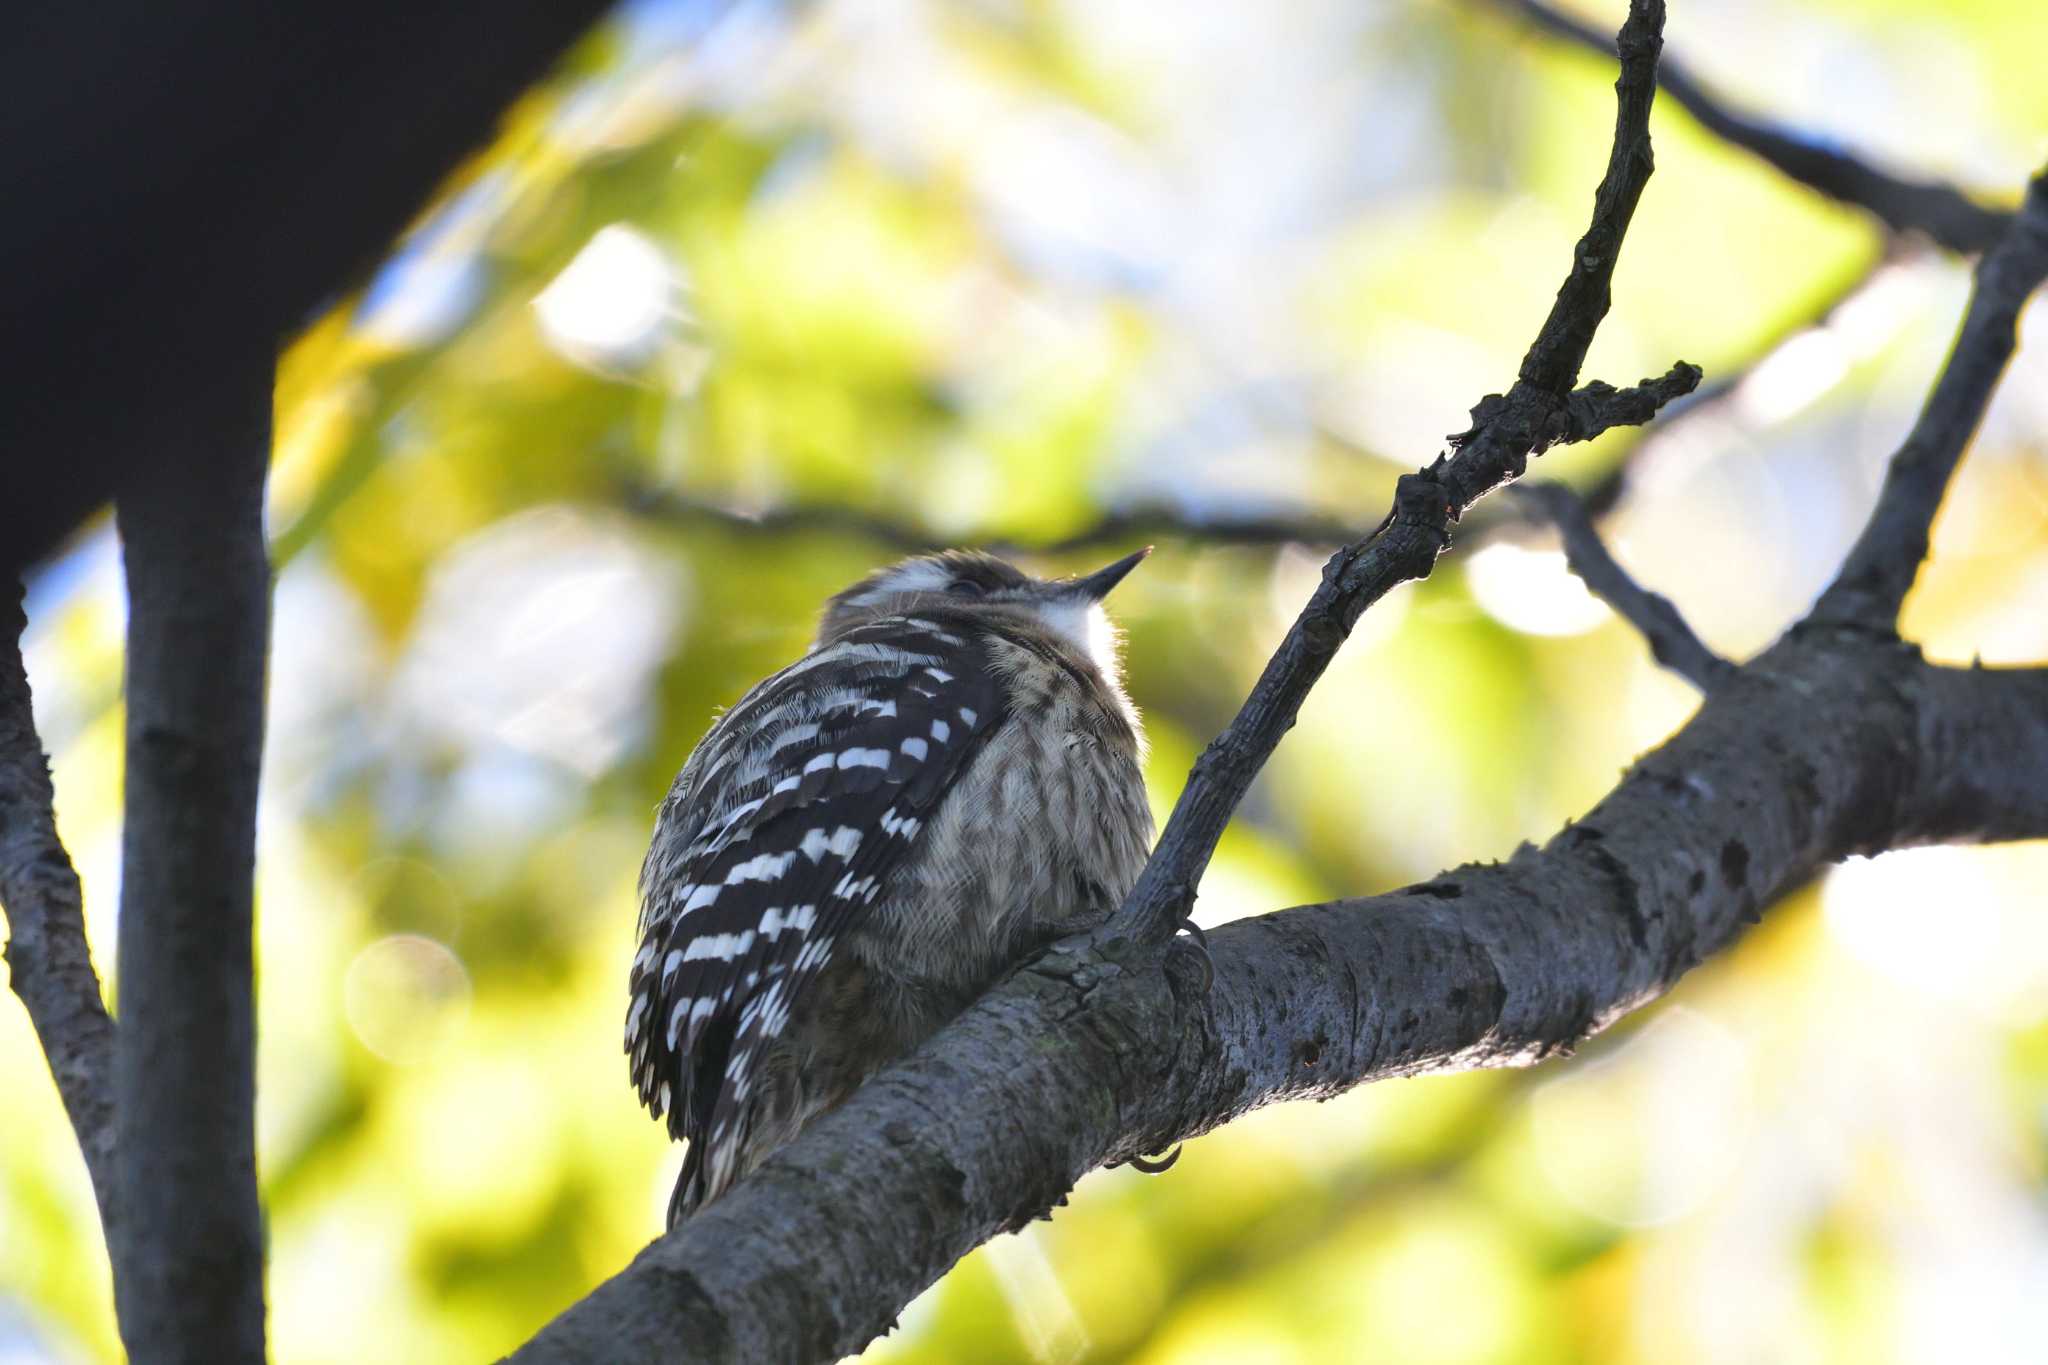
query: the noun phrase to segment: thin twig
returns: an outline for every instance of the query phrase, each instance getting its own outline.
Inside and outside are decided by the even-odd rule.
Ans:
[[[765,536],[836,534],[860,538],[903,553],[919,553],[959,543],[918,523],[851,506],[808,503],[740,507],[709,493],[697,494],[648,482],[623,469],[618,476],[620,506],[655,524],[712,528]],[[1358,539],[1365,527],[1308,509],[1271,511],[1254,516],[1206,515],[1160,505],[1136,505],[1107,512],[1081,529],[1050,540],[991,540],[981,546],[1002,553],[1055,555],[1156,540],[1244,546],[1338,546]],[[1843,310],[1865,295],[1901,253],[1888,252],[1829,292],[1814,310],[1760,342],[1747,360],[1725,375],[1671,402],[1659,412],[1655,433],[1636,443],[1602,475],[1579,492],[1589,515],[1599,521],[1620,505],[1642,468],[1673,429],[1716,410],[1786,346],[1830,324]],[[1497,537],[1522,534],[1534,519],[1513,502],[1487,502],[1461,521],[1454,552],[1467,553]]]
[[[2004,237],[1979,260],[1971,299],[1953,349],[1909,436],[1891,460],[1876,506],[1841,569],[1808,618],[1810,623],[1858,624],[1890,630],[1929,550],[1932,524],[1954,472],[2015,349],[2018,316],[2027,299],[2048,275],[2048,168],[2030,182],[2021,211]]]
[[[1596,594],[1643,635],[1656,661],[1687,679],[1705,694],[1734,675],[1735,666],[1706,647],[1670,600],[1637,584],[1612,556],[1598,534],[1582,500],[1568,487],[1548,480],[1518,485],[1510,493],[1557,527],[1570,569]]]
[[[1788,347],[1833,324],[1844,311],[1866,296],[1905,251],[1901,248],[1884,253],[1842,285],[1831,290],[1819,307],[1758,346],[1747,361],[1662,410],[1653,431],[1647,432],[1600,477],[1577,492],[1587,514],[1597,523],[1616,509],[1640,479],[1658,464],[1658,451],[1666,448],[1675,430],[1716,411],[1741,392],[1747,381]],[[1467,521],[1459,538],[1459,547],[1468,552],[1484,539],[1506,533],[1532,520],[1523,509],[1512,502],[1487,504],[1483,514]]]
[[[1628,224],[1653,167],[1648,128],[1664,14],[1663,0],[1633,0],[1617,44],[1621,57],[1615,136],[1606,172],[1597,190],[1591,224],[1575,249],[1571,269],[1508,394],[1489,396],[1473,409],[1473,428],[1452,439],[1456,452],[1399,481],[1392,509],[1376,534],[1340,550],[1327,564],[1321,584],[1286,636],[1236,717],[1198,759],[1147,866],[1101,938],[1166,939],[1189,914],[1196,882],[1242,796],[1294,720],[1302,703],[1364,610],[1398,583],[1426,576],[1449,539],[1450,526],[1478,497],[1523,473],[1528,457],[1564,440],[1585,438],[1611,420],[1644,420],[1661,403],[1691,390],[1701,377],[1696,367],[1680,364],[1665,376],[1623,392],[1602,385],[1572,392],[1587,349],[1609,306],[1612,274]]]
[[[1737,111],[1698,81],[1677,59],[1666,57],[1659,70],[1659,86],[1709,132],[1761,158],[1783,174],[1836,201],[1866,211],[1894,232],[1918,231],[1950,250],[1970,255],[1987,249],[2002,234],[2011,214],[1979,204],[1954,187],[1941,182],[1910,180],[1882,169],[1816,137]],[[1536,27],[1611,56],[1615,46],[1604,32],[1539,0],[1491,0],[1518,13]]]
[[[784,535],[837,534],[856,536],[904,553],[921,553],[957,544],[914,523],[844,505],[791,504],[759,509],[741,508],[716,500],[640,483],[627,483],[621,498],[632,513],[666,524],[708,525],[744,534]],[[1081,530],[1045,542],[990,541],[983,547],[1000,552],[1055,555],[1149,539],[1172,538],[1227,545],[1341,544],[1359,537],[1361,527],[1305,512],[1211,519],[1186,515],[1164,507],[1140,506],[1106,513]]]
[[[26,622],[18,582],[0,611],[0,906],[4,906],[11,935],[4,950],[12,987],[29,1014],[85,1160],[102,1221],[111,1240],[115,1213],[113,1058],[116,1028],[106,1009],[84,929],[80,882],[55,827],[51,775],[33,720],[30,691],[19,644]]]

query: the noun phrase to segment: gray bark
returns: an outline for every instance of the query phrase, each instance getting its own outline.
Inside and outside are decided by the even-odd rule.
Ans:
[[[117,1192],[121,1215],[112,1243],[118,1316],[130,1358],[138,1362],[258,1362],[264,1357],[263,1238],[255,1175],[252,924],[256,805],[262,741],[269,579],[262,528],[263,490],[269,455],[273,364],[267,346],[250,355],[215,357],[223,365],[240,361],[241,390],[193,429],[161,435],[161,458],[133,470],[117,501],[130,604],[126,674],[126,749],[118,985],[121,1021],[114,1054]],[[195,478],[202,456],[214,477]]]
[[[1833,632],[1795,634],[1739,671],[1674,739],[1642,759],[1586,818],[1502,864],[1464,867],[1397,894],[1288,909],[1213,932],[1214,989],[1200,997],[1153,947],[1065,944],[984,1000],[910,1061],[887,1072],[754,1176],[653,1246],[513,1356],[522,1363],[643,1359],[821,1360],[857,1350],[889,1326],[895,1312],[973,1247],[1042,1213],[1087,1170],[1211,1129],[1268,1102],[1326,1096],[1387,1076],[1533,1062],[1559,1053],[1659,994],[1733,938],[1779,894],[1843,855],[1922,843],[2048,834],[2048,670],[1954,670],[1927,666],[1909,646]]]
[[[115,1030],[104,1004],[85,935],[80,882],[53,824],[53,794],[48,764],[33,722],[30,691],[18,643],[26,624],[18,584],[0,611],[0,906],[6,910],[9,936],[4,952],[10,984],[28,1012],[87,1165],[103,1227],[111,1230],[114,1208],[112,1056]]]

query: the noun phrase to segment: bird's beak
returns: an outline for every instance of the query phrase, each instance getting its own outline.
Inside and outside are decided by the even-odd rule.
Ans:
[[[1104,597],[1150,554],[1152,547],[1147,546],[1073,582],[1070,586],[1072,591],[1091,601],[1098,601]]]

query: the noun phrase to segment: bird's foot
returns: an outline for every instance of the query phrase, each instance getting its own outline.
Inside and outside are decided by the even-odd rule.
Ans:
[[[1185,933],[1176,936],[1168,946],[1168,960],[1170,964],[1176,957],[1184,959],[1191,953],[1200,974],[1199,995],[1206,996],[1213,990],[1215,976],[1214,963],[1207,944],[1205,930],[1190,916],[1182,921],[1181,928]]]

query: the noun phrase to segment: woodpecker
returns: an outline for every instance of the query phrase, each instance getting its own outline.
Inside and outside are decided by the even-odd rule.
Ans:
[[[801,659],[761,682],[716,721],[685,764],[660,808],[640,879],[640,944],[630,970],[625,1045],[639,1098],[688,1148],[667,1216],[671,1226],[715,1198],[888,1063],[908,1053],[1001,977],[1060,937],[1099,925],[1134,885],[1154,834],[1142,777],[1143,727],[1122,686],[1118,635],[1099,603],[1150,551],[1143,549],[1080,579],[1040,580],[991,555],[958,550],[913,558],[872,574],[829,600],[815,642]]]

